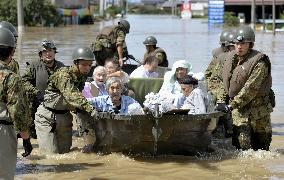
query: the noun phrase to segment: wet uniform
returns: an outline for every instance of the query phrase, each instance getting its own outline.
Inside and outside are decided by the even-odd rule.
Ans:
[[[255,50],[250,50],[240,61],[235,51],[230,52],[227,57],[224,65],[223,72],[224,93],[228,94],[230,98],[230,104],[233,109],[232,113],[233,123],[233,145],[241,149],[247,149],[252,148],[256,150],[261,149],[268,150],[271,142],[272,132],[270,114],[273,110],[271,103],[270,96],[269,97],[272,82],[271,71],[271,65],[268,57],[265,55]]]
[[[13,179],[16,166],[17,154],[17,142],[16,131],[27,131],[30,123],[29,120],[31,120],[26,112],[28,112],[26,98],[24,98],[25,95],[23,91],[23,87],[19,75],[13,73],[5,62],[0,61],[0,103],[1,107],[0,120],[0,142],[1,146],[0,151],[0,178],[9,179]]]
[[[43,103],[39,107],[36,113],[35,118],[35,123],[38,139],[40,151],[41,150],[54,153],[64,153],[69,152],[70,148],[72,144],[72,116],[70,111],[82,111],[90,114],[95,112],[92,107],[82,95],[81,91],[83,89],[86,78],[85,76],[81,75],[78,76],[79,72],[76,66],[72,66],[68,68],[66,67],[60,69],[50,76],[48,86],[45,94]],[[91,126],[91,121],[90,124],[87,118],[83,123],[88,124],[84,126]]]

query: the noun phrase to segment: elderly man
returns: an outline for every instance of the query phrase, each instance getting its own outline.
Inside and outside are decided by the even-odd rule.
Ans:
[[[145,59],[144,63],[145,64],[138,67],[138,68],[133,71],[130,75],[131,78],[158,78],[159,74],[160,73],[155,72],[156,69],[158,65],[159,60],[154,56],[149,56]]]
[[[121,79],[116,77],[112,77],[107,80],[106,84],[106,88],[107,90],[109,95],[96,97],[92,98],[88,98],[88,100],[98,111],[105,112],[112,112],[121,114],[125,114],[128,113],[128,106],[138,102],[131,98],[132,97],[122,95],[123,88],[124,84],[122,83]]]

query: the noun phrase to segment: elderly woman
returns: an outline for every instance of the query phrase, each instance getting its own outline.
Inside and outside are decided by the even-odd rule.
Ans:
[[[108,112],[112,112],[117,113],[124,114],[128,113],[128,106],[135,103],[139,104],[134,99],[128,96],[122,95],[123,87],[124,85],[120,79],[121,78],[114,77],[110,78],[106,81],[106,88],[108,92],[108,95],[101,96],[87,99],[97,110],[97,111]]]
[[[124,84],[127,84],[129,80],[129,75],[123,71],[122,71],[118,61],[113,58],[108,58],[110,59],[106,59],[105,64],[105,66],[104,66],[106,69],[107,75],[107,79],[113,77],[117,77],[121,79]]]
[[[195,114],[206,113],[206,99],[204,94],[200,88],[198,86],[198,80],[189,75],[186,75],[185,77],[178,80],[179,83],[181,87],[182,92],[183,93],[175,97],[174,106],[179,109],[181,108],[184,109],[189,109],[189,114]]]
[[[159,92],[160,93],[166,92],[167,93],[177,94],[181,93],[181,87],[179,83],[178,82],[179,79],[184,78],[187,74],[191,73],[192,66],[191,65],[188,61],[183,60],[179,60],[174,63],[171,71],[166,72],[164,76],[164,81],[162,86]]]
[[[107,95],[107,92],[105,88],[105,84],[107,76],[107,72],[104,66],[98,66],[94,69],[93,76],[94,81],[90,82],[86,82],[83,90],[82,91],[83,96],[86,98],[90,98],[98,96]]]

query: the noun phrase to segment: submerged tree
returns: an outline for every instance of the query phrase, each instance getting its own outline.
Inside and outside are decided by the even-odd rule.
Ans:
[[[51,24],[55,25],[59,25],[60,24],[62,19],[60,15],[57,11],[55,7],[47,0],[24,0],[24,17],[25,25],[33,26],[38,25],[47,26]],[[5,20],[10,22],[15,25],[17,24],[17,0],[1,0],[0,3],[0,21]]]

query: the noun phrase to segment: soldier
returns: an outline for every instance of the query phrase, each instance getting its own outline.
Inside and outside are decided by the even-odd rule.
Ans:
[[[1,21],[0,24],[0,28],[5,28],[9,30],[13,34],[15,38],[15,42],[17,42],[18,33],[17,32],[16,28],[10,23],[6,21]],[[9,63],[8,65],[12,71],[19,75],[20,75],[19,69],[19,65],[17,61],[14,59],[12,59]]]
[[[217,104],[217,109],[226,112],[232,109],[233,127],[233,133],[232,142],[235,147],[239,149],[246,150],[252,148],[255,150],[259,149],[268,150],[271,142],[272,132],[270,114],[273,110],[272,103],[270,96],[272,82],[271,71],[271,64],[267,55],[253,49],[255,38],[255,33],[249,26],[241,26],[236,30],[235,46],[235,50],[229,53],[224,64],[223,73],[223,78],[224,88],[230,99],[229,105],[226,105],[225,102]]]
[[[15,171],[16,166],[17,154],[17,139],[15,131],[18,131],[20,136],[25,140],[29,139],[28,128],[30,118],[28,116],[26,106],[27,103],[24,97],[23,87],[19,76],[10,70],[8,66],[9,63],[12,58],[16,45],[14,36],[10,31],[4,28],[0,28],[0,81],[1,85],[0,92],[0,104],[1,108],[0,119],[0,142],[1,146],[0,151],[0,179],[13,179]],[[26,145],[24,148],[26,149]]]
[[[60,68],[65,66],[62,62],[55,60],[55,54],[57,53],[57,49],[53,42],[50,40],[43,40],[40,45],[38,51],[38,52],[40,59],[35,61],[29,62],[27,62],[27,66],[25,71],[22,77],[22,79],[27,90],[28,98],[29,98],[32,117],[33,119],[35,118],[35,114],[39,105],[43,100],[44,94],[45,94],[45,90],[47,87],[48,77]],[[34,124],[33,124],[30,130],[31,132],[31,136],[36,139],[36,132],[35,134]]]
[[[234,40],[235,34],[233,30],[225,30],[221,33],[220,37],[220,41],[219,42],[221,46],[220,47],[213,50],[212,53],[213,58],[205,72],[205,75],[207,86],[209,93],[213,95],[214,106],[216,101],[217,102],[228,102],[229,101],[228,96],[219,93],[219,92],[223,92],[224,87],[219,85],[222,81],[222,71],[226,56],[230,51],[234,50],[234,46],[233,42]],[[218,136],[219,135],[225,136],[226,137],[230,137],[232,134],[232,125],[230,113],[228,113],[219,118],[218,125],[214,134]],[[222,90],[219,89],[222,88]]]
[[[35,124],[38,140],[40,150],[52,153],[64,153],[69,152],[72,142],[72,116],[70,111],[85,112],[92,117],[96,116],[96,112],[83,96],[81,92],[92,64],[94,60],[94,56],[90,48],[86,47],[76,48],[72,56],[74,63],[74,65],[70,67],[65,67],[60,69],[50,76],[48,83],[48,86],[45,93],[43,103],[39,106],[35,115]],[[88,124],[87,119],[84,119],[84,127],[93,124]],[[94,145],[90,141],[93,139],[88,139],[88,143],[87,146]],[[92,132],[90,127],[89,133]]]
[[[159,62],[158,66],[167,67],[168,67],[168,62],[166,52],[161,48],[156,46],[157,42],[157,39],[153,36],[148,36],[143,43],[145,45],[146,49],[146,51],[144,55],[144,61],[142,62],[145,62],[145,59],[149,56],[155,56],[159,61]]]
[[[130,29],[130,25],[128,21],[126,20],[120,20],[116,26],[110,26],[104,27],[97,37],[96,38],[95,42],[92,44],[93,52],[95,56],[97,65],[104,66],[105,62],[106,59],[115,57],[119,62],[120,66],[124,65],[123,64],[123,58],[128,56],[127,47],[126,48],[125,38],[126,34],[128,34]]]

